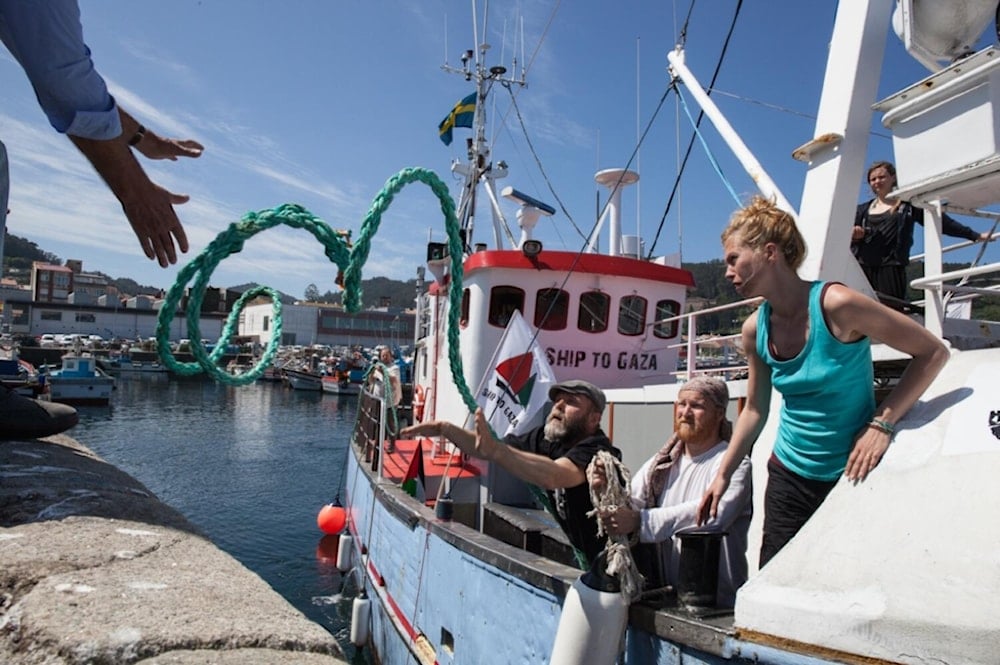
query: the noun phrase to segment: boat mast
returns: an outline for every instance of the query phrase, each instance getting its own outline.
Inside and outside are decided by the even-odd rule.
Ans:
[[[507,75],[508,69],[503,65],[486,66],[486,55],[491,46],[485,39],[486,21],[484,16],[483,39],[480,43],[476,24],[475,0],[473,0],[473,33],[477,46],[476,50],[466,50],[461,57],[462,67],[456,67],[446,63],[441,67],[447,72],[462,75],[466,81],[474,81],[476,97],[472,137],[466,140],[467,156],[465,163],[455,159],[450,169],[463,177],[463,182],[457,209],[459,223],[464,235],[466,253],[472,248],[479,186],[482,185],[488,199],[492,214],[493,237],[495,248],[503,249],[505,236],[512,247],[516,242],[499,205],[495,181],[507,176],[508,170],[505,161],[491,162],[491,148],[486,136],[486,100],[494,84],[498,83],[505,87],[526,85],[523,63],[519,78]],[[516,48],[511,71],[517,73]]]

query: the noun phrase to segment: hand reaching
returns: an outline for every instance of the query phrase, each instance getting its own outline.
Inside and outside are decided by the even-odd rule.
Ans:
[[[198,142],[190,139],[184,140],[161,137],[148,129],[139,142],[134,147],[147,158],[157,160],[164,159],[175,161],[178,156],[197,158],[203,153],[204,146]]]

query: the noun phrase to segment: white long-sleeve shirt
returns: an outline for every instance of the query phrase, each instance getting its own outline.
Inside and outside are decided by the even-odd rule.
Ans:
[[[661,542],[662,564],[667,583],[677,586],[681,539],[673,538],[676,533],[698,528],[696,522],[697,508],[707,488],[718,472],[728,441],[721,441],[715,446],[695,458],[683,453],[669,470],[669,474],[656,508],[644,508],[644,500],[648,469],[653,459],[648,460],[633,476],[631,489],[633,506],[640,512],[639,540],[644,543]],[[720,557],[719,580],[717,599],[719,606],[730,607],[734,604],[736,591],[747,579],[747,565],[746,561],[747,533],[752,513],[751,467],[749,458],[745,456],[731,478],[729,487],[719,503],[717,517],[701,527],[728,533],[723,539]]]

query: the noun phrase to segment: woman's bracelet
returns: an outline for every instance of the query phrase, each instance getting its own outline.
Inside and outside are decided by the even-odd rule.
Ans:
[[[891,436],[895,431],[895,426],[890,422],[877,418],[873,418],[867,425],[879,430]]]

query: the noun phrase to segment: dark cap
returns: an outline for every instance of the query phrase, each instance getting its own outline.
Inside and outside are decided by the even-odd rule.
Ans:
[[[606,404],[606,398],[602,390],[593,384],[582,380],[570,380],[554,384],[549,387],[548,395],[550,400],[555,400],[555,393],[559,392],[584,395],[592,401],[600,412],[603,412]]]

